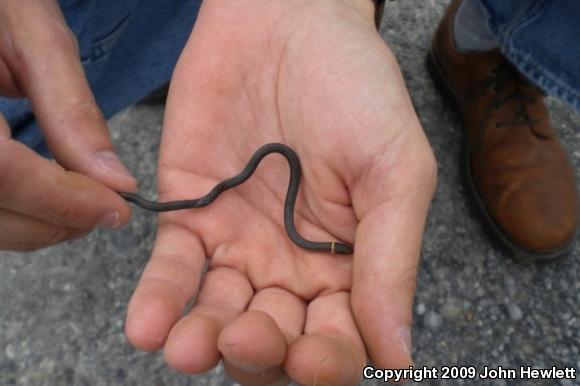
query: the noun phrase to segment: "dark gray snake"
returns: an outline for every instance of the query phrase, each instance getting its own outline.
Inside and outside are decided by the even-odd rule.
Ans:
[[[134,193],[118,193],[127,201],[147,210],[157,212],[163,212],[204,207],[212,203],[220,194],[245,182],[255,171],[258,165],[265,156],[272,153],[278,153],[284,156],[289,163],[290,171],[289,184],[284,207],[284,224],[289,238],[297,245],[307,250],[320,251],[342,254],[353,254],[353,246],[342,242],[317,242],[306,240],[297,232],[294,222],[294,212],[301,176],[301,166],[298,156],[292,149],[285,145],[277,143],[272,143],[263,146],[256,151],[242,171],[235,176],[219,183],[206,195],[200,198],[189,200],[176,201],[161,203],[150,201]]]

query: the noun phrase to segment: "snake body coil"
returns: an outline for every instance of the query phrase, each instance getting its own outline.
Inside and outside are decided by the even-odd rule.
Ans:
[[[284,223],[289,238],[297,245],[307,250],[322,251],[340,254],[353,254],[353,246],[340,242],[315,242],[304,239],[296,230],[294,222],[294,211],[301,175],[301,167],[299,159],[296,153],[286,145],[276,143],[272,143],[263,146],[257,150],[243,170],[237,175],[219,183],[205,196],[195,199],[161,203],[150,201],[134,193],[119,193],[124,199],[150,211],[163,212],[204,207],[212,203],[220,194],[245,182],[255,171],[258,165],[265,156],[272,153],[278,153],[284,156],[290,165],[290,179],[284,207]]]

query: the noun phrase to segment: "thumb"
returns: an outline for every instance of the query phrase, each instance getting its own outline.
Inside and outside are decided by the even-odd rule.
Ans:
[[[116,190],[134,190],[137,184],[115,154],[104,118],[94,99],[80,62],[76,40],[66,25],[58,7],[48,7],[45,2],[35,2],[19,8],[20,12],[27,12],[19,18],[21,24],[12,23],[12,50],[6,56],[5,61],[15,77],[19,86],[30,100],[35,114],[50,149],[58,162],[66,168],[91,177]]]
[[[377,368],[407,368],[413,364],[412,355],[411,333],[413,301],[423,233],[428,209],[433,193],[435,184],[434,160],[428,146],[419,155],[411,156],[412,162],[402,157],[396,160],[387,167],[378,167],[373,169],[386,171],[368,179],[372,185],[364,188],[364,192],[380,192],[370,202],[374,201],[363,213],[357,230],[353,272],[352,301],[353,312],[372,361]],[[398,152],[406,155],[412,152],[406,151]]]

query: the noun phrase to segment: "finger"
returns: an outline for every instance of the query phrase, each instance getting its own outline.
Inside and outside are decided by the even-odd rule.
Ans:
[[[406,368],[413,364],[411,338],[412,310],[422,238],[428,207],[434,191],[436,170],[430,150],[426,142],[424,148],[412,146],[400,146],[406,150],[404,155],[397,154],[395,149],[390,156],[397,160],[396,165],[389,162],[375,165],[364,179],[368,182],[359,192],[374,192],[363,197],[355,190],[353,202],[361,220],[357,229],[353,273],[352,308],[372,360],[378,368]],[[418,148],[416,153],[407,149]]]
[[[283,334],[274,320],[263,311],[248,311],[237,318],[223,329],[219,336],[218,343],[218,348],[223,357],[225,367],[231,377],[243,385],[269,385],[284,378],[282,366],[285,359],[287,343]]]
[[[308,307],[305,334],[290,346],[285,366],[285,370],[294,381],[300,384],[355,385],[359,383],[365,363],[366,354],[364,346],[351,312],[348,293],[341,292],[316,298]]]
[[[205,261],[205,252],[199,239],[188,230],[179,225],[163,221],[159,226],[155,243],[151,258],[145,269],[129,304],[126,325],[126,333],[129,340],[135,347],[147,351],[154,351],[163,347],[171,329],[182,314],[186,305],[194,296],[199,285]]]
[[[304,327],[306,315],[306,306],[304,300],[289,292],[283,289],[277,288],[267,288],[258,292],[254,297],[249,307],[249,310],[261,311],[267,314],[276,322],[288,343],[292,343],[302,334]]]
[[[8,250],[24,252],[32,251],[59,243],[63,241],[79,237],[90,231],[73,228],[61,227],[53,225],[37,219],[25,216],[9,211],[0,209],[0,250]]]
[[[95,101],[85,76],[80,60],[75,38],[65,24],[58,7],[51,7],[45,2],[36,2],[14,7],[7,18],[7,22],[13,44],[11,50],[5,54],[4,60],[22,90],[30,100],[36,117],[45,136],[48,146],[57,160],[68,169],[87,175],[102,182],[111,188],[120,191],[134,190],[137,184],[115,154],[104,118]]]
[[[14,98],[23,96],[17,85],[9,69],[6,65],[2,59],[0,59],[0,95],[8,97],[14,97]]]
[[[54,224],[72,228],[89,229],[99,224],[105,227],[116,228],[128,221],[130,210],[126,202],[118,195],[99,183],[79,174],[64,171],[60,166],[39,156],[23,145],[10,139],[0,138],[0,207]]]
[[[246,277],[239,272],[228,268],[217,268],[209,271],[204,278],[199,295],[191,312],[180,320],[171,331],[166,343],[164,353],[166,361],[172,368],[185,373],[202,373],[208,371],[219,363],[220,355],[217,345],[218,337],[222,329],[245,310],[253,294],[253,289]]]
[[[285,290],[277,288],[267,288],[257,293],[250,304],[248,312],[242,315],[224,329],[220,335],[218,343],[218,348],[222,354],[225,366],[230,376],[240,383],[246,385],[269,385],[275,383],[286,384],[287,380],[282,365],[286,356],[286,348],[288,344],[293,342],[302,334],[305,318],[306,307],[303,300]]]

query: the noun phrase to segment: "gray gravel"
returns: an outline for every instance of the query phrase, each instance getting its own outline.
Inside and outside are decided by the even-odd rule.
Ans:
[[[444,103],[425,70],[424,61],[426,47],[444,9],[443,5],[428,1],[411,0],[388,3],[382,32],[399,58],[413,101],[439,161],[439,184],[427,225],[415,305],[414,356],[418,366],[437,366],[456,365],[487,366],[580,367],[580,243],[576,246],[571,255],[554,263],[537,265],[516,263],[493,240],[466,192],[459,163],[462,136],[457,117]],[[84,239],[30,254],[0,253],[0,385],[233,385],[220,367],[203,377],[189,377],[176,374],[165,366],[160,355],[139,353],[129,346],[123,332],[126,305],[149,255],[155,232],[155,216],[136,210],[131,224],[119,232],[97,231]],[[124,160],[139,179],[144,193],[153,196],[157,151],[163,107],[134,106],[119,114],[111,122],[114,140]],[[580,115],[558,102],[549,99],[553,120],[576,167],[580,171]],[[471,384],[467,381],[433,381],[422,384]],[[560,383],[564,385],[580,384],[575,380]],[[382,384],[368,380],[365,385]],[[540,381],[520,384],[547,384]]]

